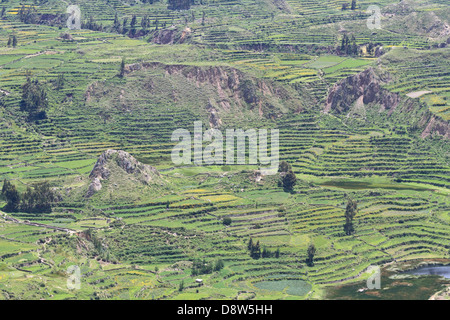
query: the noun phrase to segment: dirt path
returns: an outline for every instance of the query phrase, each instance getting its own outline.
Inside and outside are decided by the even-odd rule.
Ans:
[[[76,231],[68,228],[57,227],[55,226],[32,222],[19,220],[15,218],[9,216],[5,213],[2,212],[3,214],[4,219],[7,220],[20,224],[23,224],[31,226],[41,227],[55,230],[70,233],[68,234],[72,234],[76,233]]]

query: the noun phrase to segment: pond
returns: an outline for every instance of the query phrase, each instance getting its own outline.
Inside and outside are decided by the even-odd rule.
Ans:
[[[382,266],[381,279],[381,290],[372,289],[374,290],[367,289],[367,281],[361,281],[339,285],[332,287],[326,289],[326,299],[353,300],[427,300],[435,294],[443,290],[446,286],[450,285],[450,265],[444,265],[448,260],[444,262],[432,262],[436,264],[426,264],[426,261],[414,263],[408,262],[402,262],[391,265]],[[409,270],[406,268],[416,268]],[[434,276],[426,276],[428,275],[436,275]]]
[[[300,280],[289,280],[278,280],[266,281],[258,282],[254,284],[256,288],[272,291],[279,291],[284,292],[290,295],[302,296],[308,293],[312,288],[310,284],[304,281]]]
[[[432,189],[411,185],[391,182],[387,183],[373,183],[364,181],[344,180],[332,180],[328,181],[318,184],[324,187],[335,187],[345,189],[355,190],[370,189],[384,189],[401,190],[424,191],[433,191]]]
[[[444,277],[448,279],[450,279],[450,265],[446,266],[424,266],[413,270],[407,271],[408,274],[419,275],[436,275]]]

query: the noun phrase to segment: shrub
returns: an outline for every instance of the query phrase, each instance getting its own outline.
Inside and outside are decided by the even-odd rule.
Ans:
[[[32,80],[28,77],[26,83],[22,87],[22,99],[20,103],[20,109],[28,113],[28,120],[39,120],[47,118],[45,110],[48,106],[47,94],[43,86],[36,80]]]
[[[232,221],[233,220],[229,217],[225,217],[223,220],[223,224],[227,226],[231,225]]]

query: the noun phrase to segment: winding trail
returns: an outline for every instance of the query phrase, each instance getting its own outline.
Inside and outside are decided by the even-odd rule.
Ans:
[[[5,213],[0,211],[3,215],[3,219],[11,221],[15,223],[28,225],[31,226],[41,227],[55,230],[65,232],[70,234],[74,234],[77,232],[76,231],[72,229],[59,227],[55,226],[38,223],[26,221],[19,220],[13,217],[11,217]]]

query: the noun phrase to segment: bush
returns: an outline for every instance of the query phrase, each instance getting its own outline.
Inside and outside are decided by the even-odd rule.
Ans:
[[[223,224],[227,226],[231,225],[232,221],[233,220],[229,217],[225,217],[223,220]]]
[[[5,179],[2,190],[2,194],[5,198],[8,204],[3,209],[8,212],[21,211],[27,213],[51,213],[52,205],[56,198],[54,192],[52,191],[48,182],[39,183],[35,184],[33,188],[28,187],[25,193],[20,195],[13,184],[6,180]]]
[[[285,191],[291,192],[296,184],[297,180],[295,174],[293,173],[294,172],[290,170],[283,176],[282,180],[282,184]]]
[[[28,121],[45,119],[47,118],[45,110],[47,109],[48,105],[47,95],[44,87],[40,84],[38,80],[32,80],[28,77],[26,83],[22,87],[22,99],[20,102],[20,110],[28,113]]]

